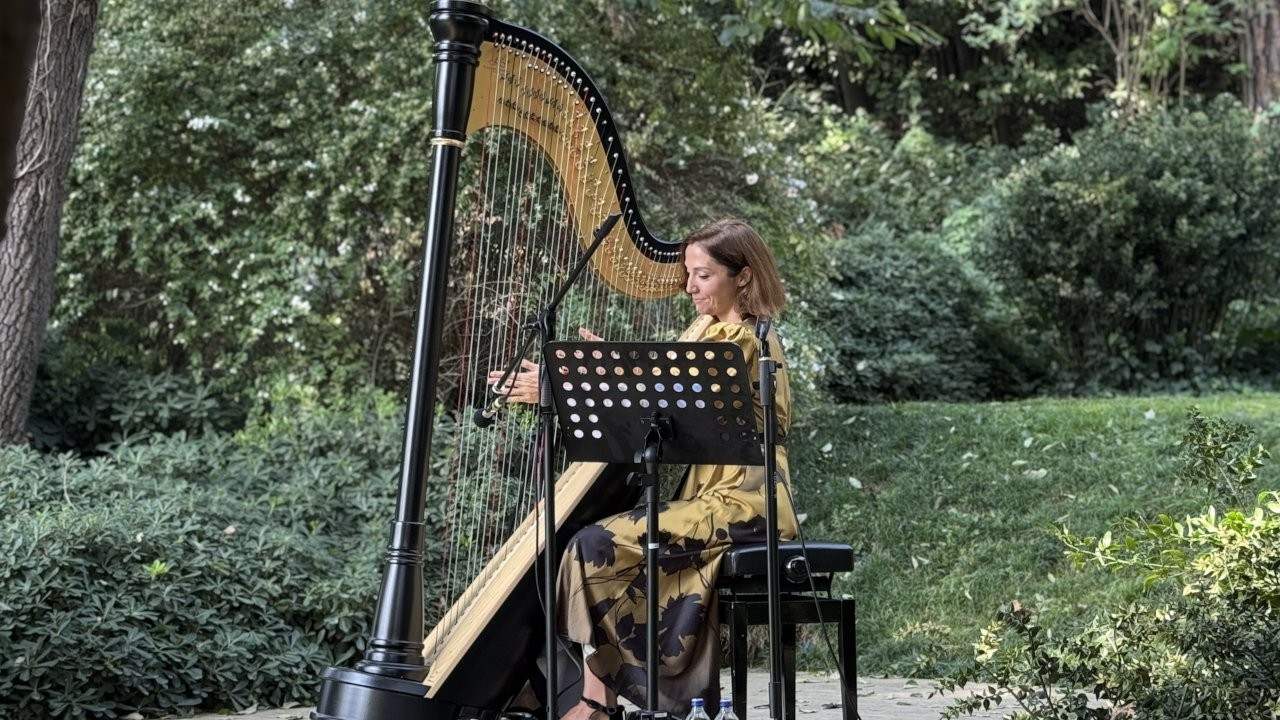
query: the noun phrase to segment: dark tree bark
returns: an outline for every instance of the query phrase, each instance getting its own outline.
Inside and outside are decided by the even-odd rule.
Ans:
[[[10,0],[0,5],[0,239],[5,235],[6,215],[12,188],[18,138],[21,129],[26,96],[30,81],[30,73],[39,27],[40,0]]]
[[[98,0],[43,0],[42,18],[18,148],[14,186],[7,212],[7,228],[0,242],[0,445],[26,442],[25,428],[40,349],[43,343],[51,306],[62,208],[66,193],[66,180],[75,145],[83,89],[98,13]]]
[[[1275,102],[1280,101],[1280,0],[1260,0],[1254,14],[1247,18],[1241,42],[1241,58],[1247,70],[1244,79],[1242,99],[1246,105],[1256,110],[1260,110]]]

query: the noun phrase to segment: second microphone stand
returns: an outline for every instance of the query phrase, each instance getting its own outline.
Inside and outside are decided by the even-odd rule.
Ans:
[[[760,400],[763,413],[763,437],[766,484],[766,554],[766,587],[768,606],[770,661],[769,701],[771,720],[782,718],[783,696],[783,658],[780,591],[779,544],[777,524],[777,418],[775,399],[775,377],[778,363],[771,356],[768,335],[771,323],[770,318],[757,318],[756,331],[761,353],[759,364],[760,377],[759,386]]]

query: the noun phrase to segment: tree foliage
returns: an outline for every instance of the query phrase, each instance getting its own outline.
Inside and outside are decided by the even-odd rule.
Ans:
[[[426,174],[431,71],[424,8],[406,2],[362,3],[341,10],[326,5],[218,2],[198,9],[167,0],[113,0],[108,5],[87,92],[83,148],[74,167],[54,329],[67,357],[59,373],[114,372],[110,367],[179,374],[244,407],[276,375],[324,387],[401,386],[407,374]],[[991,190],[1014,165],[1047,153],[1058,131],[1084,125],[1083,103],[1098,96],[1097,72],[1107,63],[1102,41],[1073,15],[1033,2],[980,5],[944,0],[915,5],[729,1],[705,4],[660,0],[557,4],[508,0],[492,4],[497,16],[544,31],[588,68],[620,121],[647,218],[660,235],[675,236],[720,215],[742,215],[758,225],[776,249],[794,297],[791,332],[802,387],[833,365],[822,328],[832,295],[829,279],[874,273],[875,259],[846,250],[865,230],[883,244],[883,256],[934,253],[970,265]],[[1010,344],[1031,305],[995,306],[1002,331],[982,342]],[[1257,309],[1236,307],[1231,322],[1265,340]],[[829,101],[852,86],[860,86],[870,101],[856,113]],[[1028,375],[1029,366],[983,371],[1000,383]],[[881,349],[908,339],[886,329],[865,342]],[[889,307],[910,306],[904,287],[881,289]],[[1090,158],[1106,156],[1083,147],[1105,136],[1101,131],[1073,139]],[[1021,142],[1018,150],[963,138]],[[1033,358],[1036,346],[998,356]],[[846,264],[834,274],[832,247]]]
[[[1100,3],[1083,0],[1015,0],[994,5],[990,11],[970,13],[964,20],[968,41],[983,47],[1002,47],[1013,54],[1045,24],[1064,14],[1091,31],[1104,45],[1111,69],[1099,68],[1113,102],[1129,111],[1170,98],[1186,99],[1189,95],[1188,76],[1211,66],[1219,73],[1228,72],[1236,56],[1233,41],[1242,29],[1239,24],[1240,12],[1251,0],[1220,2],[1189,0],[1157,3],[1144,0],[1104,0]],[[1210,78],[1209,93],[1215,89]]]
[[[123,355],[152,368],[238,378],[242,386],[266,372],[285,370],[337,377],[357,366],[372,377],[397,370],[382,351],[387,319],[406,315],[405,278],[410,272],[417,200],[425,183],[426,112],[429,83],[423,21],[407,3],[369,3],[337,9],[312,4],[219,2],[196,7],[167,0],[118,1],[107,4],[102,39],[88,91],[83,147],[76,165],[67,221],[69,241],[58,316],[67,340],[92,339],[105,355]]]
[[[1151,112],[1134,121],[1110,118],[1014,174],[987,199],[988,223],[981,232],[983,262],[1030,317],[1043,318],[1043,339],[1062,369],[1064,380],[1080,388],[1095,385],[1134,389],[1165,381],[1191,382],[1214,375],[1236,352],[1236,329],[1227,324],[1232,305],[1274,298],[1280,273],[1280,212],[1273,200],[1280,191],[1280,138],[1272,126],[1254,124],[1252,115],[1225,97],[1200,108]]]

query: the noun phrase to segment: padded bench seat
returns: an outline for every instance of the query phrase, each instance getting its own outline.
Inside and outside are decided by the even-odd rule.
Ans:
[[[823,542],[780,541],[778,545],[781,588],[786,591],[788,585],[794,585],[805,591],[811,591],[807,578],[812,575],[816,578],[823,575],[829,583],[831,573],[851,571],[854,565],[853,548],[844,544]],[[767,544],[733,545],[722,556],[719,586],[723,588],[730,584],[738,587],[749,578],[767,579]]]
[[[780,562],[779,585],[784,683],[783,720],[796,720],[795,646],[797,624],[836,623],[838,627],[837,660],[841,670],[843,720],[856,720],[856,607],[852,599],[826,597],[818,593],[829,593],[833,574],[852,570],[854,563],[852,547],[838,543],[783,541],[778,546]],[[734,545],[723,554],[717,586],[720,591],[720,621],[730,626],[729,660],[731,673],[731,693],[734,709],[740,720],[746,720],[747,628],[751,625],[768,625],[767,564],[767,544]]]

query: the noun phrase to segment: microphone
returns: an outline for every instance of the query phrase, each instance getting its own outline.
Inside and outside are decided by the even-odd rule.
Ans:
[[[490,426],[494,421],[498,414],[507,403],[508,396],[500,393],[489,405],[482,408],[477,409],[473,415],[473,420],[476,426],[482,428]]]
[[[762,356],[769,357],[769,346],[767,338],[772,322],[772,318],[768,316],[761,316],[757,318],[756,327],[756,336],[761,346]]]
[[[768,316],[762,316],[757,319],[756,328],[756,335],[759,340],[763,342],[767,336],[771,326],[772,318]]]

